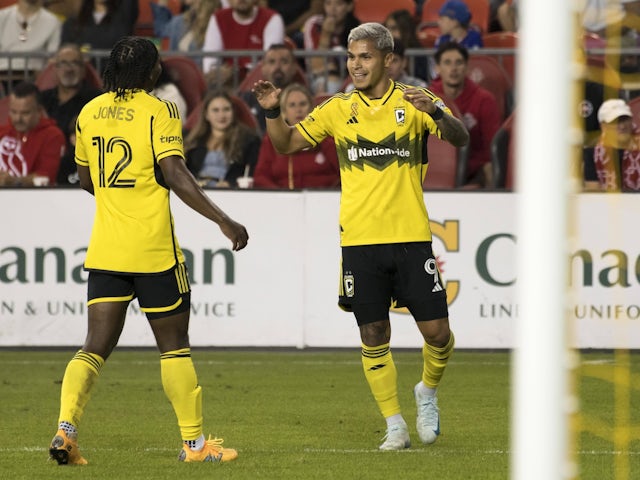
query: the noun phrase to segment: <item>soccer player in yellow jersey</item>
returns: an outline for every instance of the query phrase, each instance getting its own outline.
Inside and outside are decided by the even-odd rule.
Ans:
[[[281,117],[278,105],[279,90],[268,82],[258,81],[253,90],[266,115],[267,131],[276,149],[285,155],[317,145],[327,136],[334,137],[340,164],[342,192],[340,206],[340,228],[342,252],[340,306],[354,313],[360,332],[364,373],[378,406],[387,423],[387,433],[379,449],[398,450],[411,446],[407,425],[402,416],[397,393],[397,372],[391,355],[389,309],[391,303],[409,308],[424,339],[422,377],[414,389],[418,412],[416,424],[420,440],[426,444],[434,443],[440,431],[436,391],[454,345],[454,338],[449,326],[446,295],[432,250],[429,222],[423,199],[422,185],[428,166],[426,135],[435,134],[458,147],[468,143],[469,135],[462,123],[451,115],[443,102],[428,90],[409,86],[391,81],[387,70],[393,58],[393,37],[385,27],[376,23],[365,23],[351,30],[348,40],[347,65],[355,90],[347,94],[338,93],[314,109],[307,118],[293,126],[288,126]]]
[[[161,381],[175,412],[183,441],[179,460],[190,462],[224,462],[237,458],[236,450],[222,447],[222,439],[204,438],[200,388],[191,357],[188,330],[190,311],[190,290],[183,254],[177,242],[168,194],[171,190],[190,207],[217,224],[224,235],[230,239],[235,251],[247,246],[248,236],[245,227],[230,218],[207,197],[185,166],[182,136],[182,125],[176,105],[149,95],[161,71],[157,49],[151,41],[136,37],[125,37],[116,43],[109,57],[104,75],[105,93],[88,103],[79,114],[76,129],[77,144],[75,154],[81,187],[95,196],[96,211],[84,268],[89,271],[88,290],[88,331],[84,345],[68,364],[63,378],[58,429],[50,447],[50,456],[60,464],[82,465],[87,463],[78,450],[77,429],[101,368],[116,345],[123,328],[129,302],[136,297],[147,317],[160,351]]]

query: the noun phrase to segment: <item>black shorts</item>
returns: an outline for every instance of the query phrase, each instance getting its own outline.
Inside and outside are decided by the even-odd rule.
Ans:
[[[448,317],[446,293],[432,249],[431,242],[402,243],[342,247],[341,279],[339,304],[344,310],[353,311],[359,325],[387,319],[390,306],[399,307],[407,307],[417,322]]]
[[[96,303],[107,302],[128,302],[137,297],[141,310],[145,312],[148,319],[161,318],[188,310],[190,306],[190,287],[186,267],[183,263],[170,270],[159,274],[145,275],[122,274],[97,271],[90,271],[88,281],[88,306]]]

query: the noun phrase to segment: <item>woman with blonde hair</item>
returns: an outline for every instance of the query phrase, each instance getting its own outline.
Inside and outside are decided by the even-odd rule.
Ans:
[[[189,51],[201,50],[204,42],[204,38],[210,17],[214,11],[221,7],[221,0],[188,0],[184,2],[186,10],[173,17],[171,11],[167,6],[168,0],[159,0],[157,4],[151,3],[154,20],[154,35],[168,39],[168,50]]]
[[[314,188],[328,188],[340,185],[340,172],[335,144],[331,136],[321,142],[319,146],[293,154],[285,155],[277,153],[268,135],[264,135],[254,176],[254,183],[255,187],[289,189]],[[280,107],[285,120],[289,125],[293,125],[304,119],[313,108],[313,98],[309,90],[301,84],[295,83],[285,88],[280,97]]]
[[[201,113],[195,126],[186,137],[185,144],[187,167],[198,180],[201,186],[213,188],[238,187],[237,178],[243,176],[252,176],[257,160],[260,143],[260,139],[255,131],[240,121],[234,103],[230,94],[222,90],[211,90],[204,96]]]

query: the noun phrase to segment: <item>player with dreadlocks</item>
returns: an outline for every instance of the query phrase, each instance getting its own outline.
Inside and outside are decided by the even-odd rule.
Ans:
[[[188,330],[190,311],[190,290],[184,255],[178,244],[169,203],[169,191],[173,190],[184,203],[218,225],[223,234],[231,240],[233,251],[247,246],[248,236],[245,227],[231,219],[209,199],[186,168],[184,159],[181,122],[176,104],[161,100],[149,94],[161,71],[158,52],[151,40],[135,37],[125,37],[116,43],[110,55],[104,74],[105,93],[89,102],[79,114],[76,127],[77,142],[75,155],[81,186],[95,197],[96,210],[93,228],[84,265],[88,273],[88,331],[84,345],[68,364],[62,382],[58,430],[50,445],[50,456],[60,464],[83,465],[87,463],[78,450],[77,429],[100,370],[119,340],[130,301],[137,297],[141,310],[146,314],[160,352],[161,378],[164,390],[174,409],[183,441],[179,460],[189,462],[226,462],[238,457],[235,450],[222,447],[222,439],[204,438],[200,388],[191,357]]]

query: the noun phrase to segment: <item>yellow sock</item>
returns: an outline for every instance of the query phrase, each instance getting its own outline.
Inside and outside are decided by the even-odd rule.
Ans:
[[[437,388],[443,375],[445,369],[449,358],[454,349],[455,339],[452,331],[450,337],[447,343],[444,347],[436,347],[429,345],[425,342],[422,351],[424,363],[423,367],[422,382],[428,387],[433,388]]]
[[[84,408],[89,400],[93,386],[100,372],[101,368],[104,364],[104,359],[98,355],[80,350],[75,355],[66,368],[62,383],[59,422],[68,422],[77,428],[84,412]]]
[[[176,415],[183,440],[197,440],[202,434],[203,425],[202,408],[202,389],[198,384],[196,372],[192,361],[189,347],[177,350],[161,353],[161,375],[164,391],[172,405]]]
[[[382,415],[386,418],[401,412],[397,394],[397,371],[390,350],[389,343],[375,347],[368,347],[362,343],[362,362],[365,376]]]

